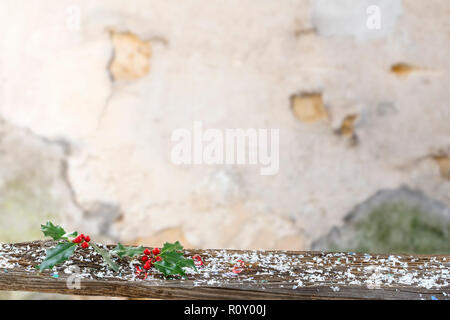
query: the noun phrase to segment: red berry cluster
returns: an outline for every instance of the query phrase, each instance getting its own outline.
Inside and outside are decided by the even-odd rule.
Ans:
[[[153,263],[157,261],[161,261],[162,259],[158,254],[160,253],[160,249],[158,248],[154,248],[151,252],[149,249],[145,249],[144,251],[144,255],[141,257],[141,261],[144,262],[144,266],[142,267],[146,270],[149,270],[152,266]],[[153,258],[151,258],[151,255],[153,255]]]
[[[160,250],[159,248],[155,248],[152,250],[146,249],[144,250],[144,254],[141,258],[141,260],[144,264],[143,269],[142,269],[138,266],[136,266],[136,275],[140,278],[142,273],[144,277],[144,279],[146,279],[148,275],[148,271],[152,266],[153,263],[157,261],[162,261],[162,257],[158,256],[160,254]],[[153,258],[150,256],[153,255]]]
[[[74,243],[80,244],[81,243],[82,248],[88,248],[89,246],[89,244],[88,244],[90,241],[91,240],[89,236],[85,236],[84,234],[81,234],[74,239],[71,241]]]

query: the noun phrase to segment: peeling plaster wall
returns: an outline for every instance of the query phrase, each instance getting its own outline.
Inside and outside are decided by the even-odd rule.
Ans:
[[[378,38],[356,30],[354,35],[347,34],[357,20],[328,20],[325,1],[207,1],[81,1],[77,2],[49,0],[45,2],[1,1],[0,24],[3,34],[0,44],[0,115],[10,124],[27,130],[41,139],[66,141],[71,150],[62,159],[67,165],[67,185],[73,196],[60,200],[79,208],[72,213],[61,209],[61,217],[72,217],[70,226],[106,239],[160,245],[164,240],[181,239],[187,246],[210,247],[307,249],[312,241],[342,222],[343,217],[357,204],[381,189],[407,185],[450,205],[450,182],[442,173],[442,157],[449,157],[450,135],[449,17],[450,5],[446,0],[418,1],[381,1],[380,6],[388,11],[387,30]],[[170,160],[172,130],[179,128],[191,129],[195,120],[203,121],[205,128],[280,128],[280,172],[274,176],[261,176],[256,166],[175,166]],[[347,1],[333,8],[334,16],[353,8],[359,1]],[[309,122],[301,121],[305,107],[321,111]],[[320,100],[291,99],[318,93]],[[120,63],[121,77],[113,70]],[[73,13],[79,12],[79,29]],[[411,66],[407,68],[392,67],[400,63]],[[121,41],[114,41],[114,35],[121,35]]]
[[[67,224],[76,224],[83,214],[77,204],[69,184],[66,178],[67,168],[65,161],[67,146],[62,141],[51,141],[35,136],[27,130],[13,126],[0,119],[0,179],[0,242],[19,242],[43,238],[39,226],[48,219]]]

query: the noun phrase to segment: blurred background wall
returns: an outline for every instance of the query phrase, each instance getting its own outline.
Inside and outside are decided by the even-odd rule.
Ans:
[[[0,236],[2,243],[40,239],[39,225],[49,219],[92,236],[97,241],[159,246],[165,241],[179,240],[188,248],[343,249],[412,252],[450,252],[450,3],[446,0],[345,0],[275,1],[271,0],[185,1],[116,0],[74,1],[58,0],[32,1],[2,0],[0,7]],[[170,160],[172,132],[178,128],[192,129],[194,121],[202,121],[205,128],[280,129],[280,165],[278,175],[261,176],[257,165],[174,165]],[[380,9],[380,29],[367,27],[371,15],[366,9],[373,4]]]

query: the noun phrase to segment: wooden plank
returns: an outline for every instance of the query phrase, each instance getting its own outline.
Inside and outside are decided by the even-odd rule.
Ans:
[[[279,251],[233,250],[185,250],[186,256],[200,255],[206,265],[199,267],[199,273],[189,272],[187,280],[176,278],[167,280],[155,270],[144,280],[135,274],[135,265],[139,264],[138,260],[113,258],[120,266],[120,273],[115,273],[102,264],[100,257],[91,249],[78,249],[72,259],[50,271],[40,272],[34,268],[44,258],[46,249],[56,244],[51,241],[34,241],[34,242],[0,245],[0,290],[36,291],[78,295],[93,295],[138,298],[179,299],[430,299],[449,300],[450,288],[450,255],[425,256],[345,253]],[[245,261],[245,269],[239,275],[232,272],[233,267],[238,259]],[[81,287],[74,288],[78,278]]]

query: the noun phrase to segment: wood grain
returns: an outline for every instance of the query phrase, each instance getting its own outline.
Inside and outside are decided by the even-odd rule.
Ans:
[[[440,255],[426,256],[347,253],[280,251],[230,250],[186,250],[185,255],[189,257],[200,254],[205,264],[198,268],[198,273],[190,271],[186,280],[178,278],[166,279],[156,271],[152,271],[145,280],[136,274],[134,265],[140,265],[138,260],[113,258],[120,266],[120,273],[114,273],[105,266],[99,256],[90,249],[77,249],[76,254],[68,261],[50,271],[39,272],[34,268],[45,256],[45,250],[55,245],[54,241],[36,241],[32,242],[0,245],[0,290],[31,291],[81,295],[138,298],[177,299],[428,299],[449,300],[450,288],[450,255]],[[242,272],[238,274],[232,272],[233,266],[239,258],[246,263]],[[80,285],[78,289],[74,287],[78,280]]]

